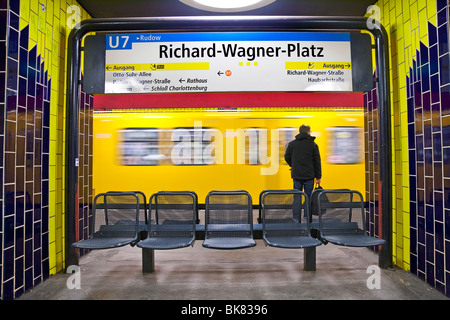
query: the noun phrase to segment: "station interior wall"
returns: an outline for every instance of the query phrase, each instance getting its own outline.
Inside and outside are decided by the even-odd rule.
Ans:
[[[0,191],[0,241],[2,252],[0,259],[0,298],[6,300],[15,298],[64,268],[64,196],[65,92],[68,34],[75,23],[90,17],[75,0],[6,0],[0,2],[0,173],[3,180]],[[393,257],[394,264],[413,273],[450,297],[450,132],[449,3],[445,0],[380,0],[376,4],[379,9],[380,20],[389,35],[392,143]],[[80,125],[79,224],[87,223],[88,207],[92,197],[92,113],[93,97],[82,92],[80,102]],[[365,95],[366,117],[366,156],[371,163],[366,170],[366,197],[371,200],[370,204],[374,219],[378,219],[378,190],[377,149],[380,142],[376,141],[377,119],[376,87]]]
[[[375,16],[379,14],[381,23],[385,28],[389,37],[389,43],[391,98],[392,195],[393,259],[394,264],[413,273],[448,296],[450,296],[450,128],[449,9],[448,0],[407,1],[395,0],[379,0],[371,13]],[[372,113],[378,107],[375,98],[376,88],[365,94],[367,118],[374,121],[368,124],[376,130],[377,124],[376,115]],[[369,185],[366,192],[377,192],[377,171],[375,162],[374,174],[369,177]],[[368,144],[375,146],[381,142],[372,140]],[[368,153],[376,152],[369,147]]]
[[[13,299],[42,282],[50,276],[64,269],[65,265],[64,191],[65,105],[65,91],[68,35],[75,24],[90,17],[75,0],[8,0],[0,2],[0,173],[3,180],[0,196],[0,241],[2,252],[0,259],[0,295],[3,300]],[[89,116],[92,97],[82,93],[80,107],[80,156],[89,151]],[[86,212],[88,200],[84,198],[89,187],[89,157],[85,157],[80,168],[80,212]]]

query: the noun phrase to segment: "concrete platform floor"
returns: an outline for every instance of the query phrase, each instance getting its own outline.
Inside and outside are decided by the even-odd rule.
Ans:
[[[443,294],[409,272],[396,268],[380,271],[380,289],[371,289],[366,285],[370,276],[372,280],[376,273],[366,271],[371,265],[378,266],[378,255],[365,248],[353,248],[330,245],[317,247],[317,270],[313,272],[303,271],[303,251],[266,247],[261,240],[257,240],[257,246],[252,248],[229,251],[207,249],[202,247],[201,241],[197,241],[193,247],[175,250],[155,252],[155,272],[150,274],[142,274],[141,249],[129,247],[92,252],[80,258],[80,289],[68,289],[67,280],[76,285],[75,276],[64,273],[58,273],[19,297],[18,300],[215,300],[332,300],[338,299],[379,300],[450,300]]]

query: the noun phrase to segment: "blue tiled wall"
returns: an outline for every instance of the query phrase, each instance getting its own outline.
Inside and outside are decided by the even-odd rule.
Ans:
[[[0,256],[0,299],[12,299],[46,279],[51,272],[56,273],[64,268],[63,253],[64,236],[63,231],[63,161],[64,139],[62,135],[64,124],[64,107],[65,41],[68,30],[65,22],[67,7],[77,3],[71,0],[63,1],[40,1],[0,0],[0,176],[3,180],[0,189],[0,244],[2,252]],[[79,180],[80,225],[87,223],[92,199],[92,115],[93,97],[82,92],[80,103],[80,144],[79,157],[80,161]],[[52,91],[52,80],[47,70],[52,70],[54,82]],[[44,52],[45,58],[38,51]]]
[[[49,170],[49,122],[51,83],[40,56],[36,54],[36,47],[28,48],[28,26],[19,32],[19,1],[5,1],[0,1],[0,83],[0,88],[6,88],[0,96],[0,153],[0,174],[3,178],[0,209],[2,223],[1,236],[3,240],[1,263],[1,295],[3,299],[11,299],[45,279],[49,276],[48,230]]]
[[[428,31],[429,47],[422,42],[407,76],[407,100],[410,200],[411,260],[411,271],[430,284],[450,296],[450,139],[450,74],[448,4],[444,1],[438,1],[437,27],[428,22]]]

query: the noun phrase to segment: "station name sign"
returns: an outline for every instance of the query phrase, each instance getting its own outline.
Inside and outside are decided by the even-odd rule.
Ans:
[[[85,43],[85,74],[84,89],[89,93],[166,93],[189,92],[262,92],[337,91],[366,91],[371,89],[372,83],[371,54],[370,39],[367,34],[308,32],[199,32],[195,33],[156,33],[134,34],[113,34],[87,37]],[[363,44],[366,52],[363,63],[354,57],[362,56],[360,52]],[[361,69],[366,77],[361,80]]]

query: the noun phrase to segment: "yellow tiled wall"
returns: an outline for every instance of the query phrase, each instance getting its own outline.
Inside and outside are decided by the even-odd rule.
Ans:
[[[74,23],[90,18],[83,8],[74,0],[20,0],[20,30],[29,24],[29,48],[37,46],[37,53],[43,60],[51,82],[50,121],[49,188],[49,258],[50,274],[54,274],[64,268],[64,240],[65,236],[64,227],[64,174],[65,116],[65,86],[66,76],[65,72],[67,60],[67,39]]]

